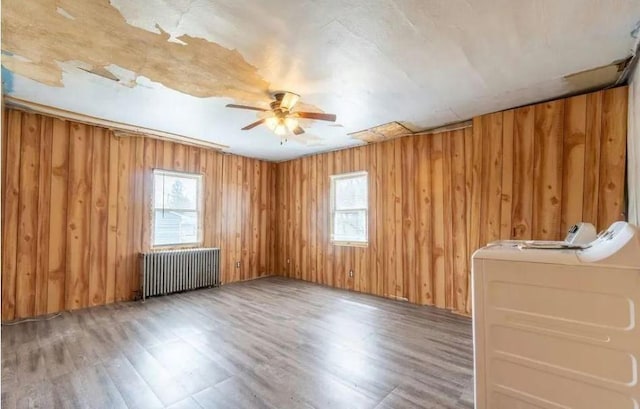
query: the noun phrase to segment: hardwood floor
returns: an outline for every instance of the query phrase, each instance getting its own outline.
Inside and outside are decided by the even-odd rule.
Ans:
[[[75,408],[388,408],[473,408],[471,320],[442,310],[413,305],[279,277],[272,277],[209,289],[149,299],[145,302],[128,302],[72,312],[50,320],[2,327],[2,408],[46,407]]]

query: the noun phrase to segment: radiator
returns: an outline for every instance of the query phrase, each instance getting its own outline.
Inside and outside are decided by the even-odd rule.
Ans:
[[[206,287],[219,286],[220,282],[219,268],[220,248],[201,248],[197,249],[171,250],[141,253],[141,269],[142,299],[151,296],[160,295]]]

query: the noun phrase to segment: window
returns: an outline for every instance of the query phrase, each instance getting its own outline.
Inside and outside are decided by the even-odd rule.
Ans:
[[[201,244],[202,219],[201,210],[202,175],[161,170],[155,169],[154,174],[153,228],[153,246],[160,246]]]
[[[336,244],[349,245],[366,245],[368,241],[368,172],[358,172],[331,176],[331,241]]]

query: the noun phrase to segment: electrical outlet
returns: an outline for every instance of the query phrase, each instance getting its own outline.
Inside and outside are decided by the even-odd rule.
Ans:
[[[240,268],[240,261],[237,261],[236,264],[236,268]]]
[[[354,273],[353,270],[350,270],[349,273],[349,277],[352,278],[354,277]]]

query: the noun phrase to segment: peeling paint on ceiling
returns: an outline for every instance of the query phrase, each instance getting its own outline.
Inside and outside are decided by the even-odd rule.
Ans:
[[[156,23],[157,34],[128,24],[119,11],[107,3],[95,1],[75,1],[35,0],[28,1],[10,0],[2,3],[2,49],[14,54],[2,61],[8,68],[36,81],[53,86],[62,86],[62,69],[58,63],[78,60],[92,68],[79,67],[86,71],[104,73],[105,66],[114,64],[146,77],[167,87],[197,97],[227,97],[246,102],[255,102],[266,96],[270,84],[257,73],[257,69],[246,62],[238,51],[222,47],[216,43],[184,34],[178,37],[179,43],[167,41],[172,37]],[[23,60],[16,62],[16,56],[20,56]]]
[[[477,115],[589,89],[611,81],[612,69],[591,70],[627,58],[634,42],[631,33],[640,19],[639,0],[519,0],[332,0],[264,1],[206,0],[101,0],[6,0],[2,2],[2,65],[11,75],[11,85],[3,90],[18,98],[110,120],[166,131],[230,146],[229,152],[268,159],[278,160],[365,143],[348,135],[396,121],[414,132],[470,118]],[[309,134],[280,146],[280,139],[263,126],[243,133],[239,128],[257,118],[256,113],[227,110],[224,106],[232,102],[268,107],[270,90],[285,89],[302,95],[301,108],[336,113],[339,127],[315,121],[304,125]]]
[[[616,61],[611,64],[567,75],[564,78],[572,89],[578,89],[585,90],[591,88],[600,88],[614,83],[619,77],[630,60],[626,59],[621,61]]]

